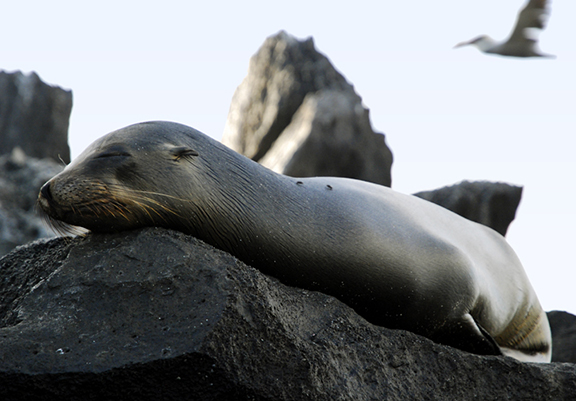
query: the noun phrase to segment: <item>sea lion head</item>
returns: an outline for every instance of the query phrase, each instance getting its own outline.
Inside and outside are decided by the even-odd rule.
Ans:
[[[200,198],[210,183],[211,171],[214,166],[208,165],[201,155],[209,146],[212,154],[224,146],[188,126],[167,122],[149,122],[132,125],[106,135],[92,144],[59,174],[52,178],[41,188],[38,199],[39,206],[57,231],[73,231],[70,226],[79,226],[95,232],[112,232],[149,226],[161,226],[178,229],[191,224],[188,220],[196,213],[201,213],[198,208],[202,203]],[[186,222],[180,215],[182,209],[186,209]],[[225,159],[228,152],[223,152],[221,160]],[[214,160],[220,160],[216,154]]]

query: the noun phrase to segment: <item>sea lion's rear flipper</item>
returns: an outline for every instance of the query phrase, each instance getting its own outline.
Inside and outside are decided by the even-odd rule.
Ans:
[[[474,324],[483,336],[482,343],[483,344],[490,343],[489,347],[491,351],[492,352],[485,354],[488,355],[503,355],[502,351],[498,344],[496,342],[494,338],[480,325],[471,317],[473,316],[468,315],[474,322]]]
[[[494,339],[482,326],[478,324],[470,314],[465,314],[461,320],[452,322],[434,336],[434,340],[440,343],[447,345],[469,352],[481,355],[503,355],[502,351]]]

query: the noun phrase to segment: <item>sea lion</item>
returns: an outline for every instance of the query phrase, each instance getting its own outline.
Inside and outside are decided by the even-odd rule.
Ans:
[[[192,128],[172,122],[150,122],[132,125],[109,134],[96,141],[60,173],[41,187],[38,204],[51,219],[97,232],[113,232],[148,226],[159,226],[179,230],[202,239],[287,284],[332,295],[349,305],[370,322],[390,328],[410,330],[440,343],[478,354],[511,356],[526,361],[551,361],[551,335],[547,318],[516,255],[502,236],[491,229],[463,218],[433,203],[374,184],[352,179],[328,177],[294,178],[274,173]]]

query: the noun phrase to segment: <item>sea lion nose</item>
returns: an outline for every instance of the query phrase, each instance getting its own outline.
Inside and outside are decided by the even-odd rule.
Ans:
[[[51,186],[50,182],[46,182],[42,187],[40,191],[41,196],[46,199],[46,200],[51,201],[53,200],[50,188]]]

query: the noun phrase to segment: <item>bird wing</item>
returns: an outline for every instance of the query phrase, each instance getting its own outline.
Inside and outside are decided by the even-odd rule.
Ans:
[[[520,12],[517,19],[516,24],[512,32],[508,41],[511,42],[534,42],[536,41],[532,32],[532,36],[528,28],[544,29],[549,11],[547,6],[548,0],[530,0],[524,8]]]

